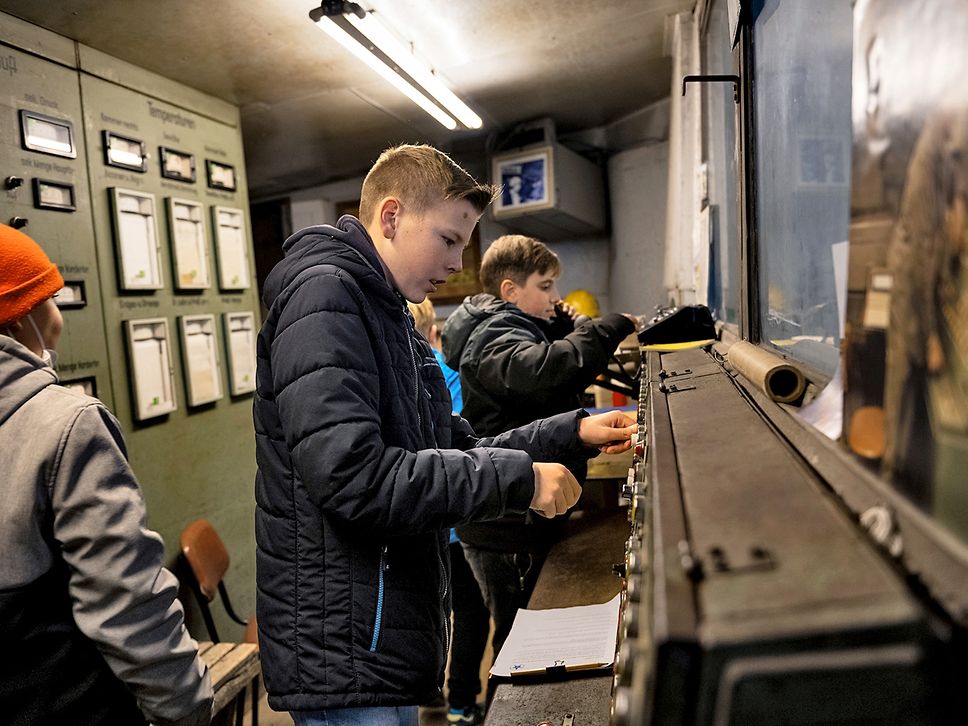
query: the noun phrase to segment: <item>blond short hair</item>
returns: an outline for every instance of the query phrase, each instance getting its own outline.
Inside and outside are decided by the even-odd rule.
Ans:
[[[426,145],[401,145],[385,150],[373,165],[363,182],[359,207],[360,219],[364,225],[369,225],[377,211],[377,205],[386,197],[396,197],[419,215],[435,204],[445,200],[467,200],[480,215],[498,194],[497,188],[489,184],[481,184],[448,156],[437,149]]]
[[[431,328],[436,322],[436,314],[433,304],[429,298],[425,298],[421,303],[417,304],[408,301],[408,306],[414,318],[416,330],[429,340]]]
[[[505,279],[510,279],[518,285],[524,285],[528,277],[534,273],[544,274],[550,272],[556,276],[560,275],[561,267],[559,256],[542,242],[534,238],[522,235],[503,235],[495,240],[485,252],[481,260],[480,277],[485,292],[500,298],[500,283]]]

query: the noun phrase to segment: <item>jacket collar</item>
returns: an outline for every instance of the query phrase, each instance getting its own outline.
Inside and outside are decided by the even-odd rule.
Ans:
[[[388,308],[405,307],[398,293],[390,284],[375,246],[361,222],[351,215],[343,215],[335,225],[318,225],[305,228],[292,235],[283,244],[284,259],[269,273],[264,287],[263,300],[267,307],[271,308],[274,301],[299,273],[313,266],[324,264],[334,264],[346,270],[367,292],[371,299]]]

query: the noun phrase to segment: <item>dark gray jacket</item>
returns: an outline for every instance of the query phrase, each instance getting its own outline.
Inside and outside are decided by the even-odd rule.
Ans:
[[[254,407],[259,472],[256,481],[257,608],[263,669],[271,706],[284,710],[415,704],[431,700],[439,692],[448,645],[449,579],[447,528],[462,523],[526,510],[534,493],[532,461],[557,460],[579,449],[575,411],[486,441],[477,439],[466,422],[451,413],[446,384],[429,345],[415,331],[404,301],[389,285],[373,244],[357,219],[345,215],[336,226],[310,227],[284,242],[285,257],[268,276],[263,297],[269,311],[258,340],[257,388]]]
[[[634,323],[623,315],[611,314],[574,325],[568,319],[549,322],[528,315],[515,305],[483,293],[466,299],[448,319],[442,330],[443,353],[447,364],[460,372],[464,403],[462,414],[479,433],[493,435],[547,416],[580,407],[582,393],[607,366],[610,357],[624,338],[634,330]]]

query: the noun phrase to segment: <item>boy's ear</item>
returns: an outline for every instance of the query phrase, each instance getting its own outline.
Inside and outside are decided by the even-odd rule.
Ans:
[[[382,235],[387,239],[392,239],[396,233],[398,218],[400,211],[400,205],[397,199],[391,197],[383,200],[378,211],[379,217],[379,224]]]
[[[510,302],[515,302],[517,287],[516,283],[512,280],[507,278],[501,281],[499,289],[501,299]]]

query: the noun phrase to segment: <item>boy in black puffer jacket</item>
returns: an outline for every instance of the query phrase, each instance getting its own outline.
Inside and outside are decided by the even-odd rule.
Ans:
[[[616,314],[575,322],[561,310],[556,282],[561,270],[558,256],[541,241],[521,235],[506,235],[497,239],[483,255],[480,274],[485,292],[468,299],[449,317],[442,331],[445,361],[453,368],[459,368],[464,399],[463,415],[478,433],[492,435],[579,407],[583,391],[602,373],[620,342],[636,328],[633,318]],[[563,518],[540,521],[521,513],[512,513],[497,521],[474,522],[456,530],[495,622],[493,649],[497,655],[511,628],[517,608],[526,608],[545,556],[558,535]],[[587,470],[585,458],[565,462],[581,482]]]
[[[620,413],[589,417],[576,410],[488,439],[478,439],[464,419],[452,414],[444,377],[426,341],[416,333],[405,301],[419,302],[461,264],[462,251],[494,189],[479,184],[443,153],[427,146],[404,146],[384,151],[363,182],[359,219],[345,215],[336,224],[302,229],[284,243],[285,256],[266,279],[263,296],[268,312],[258,340],[257,388],[254,405],[258,470],[256,483],[257,607],[263,673],[272,708],[291,711],[296,724],[417,723],[417,706],[438,696],[449,642],[448,527],[533,509],[550,518],[571,508],[580,493],[575,478],[557,461],[628,449],[633,426]]]

